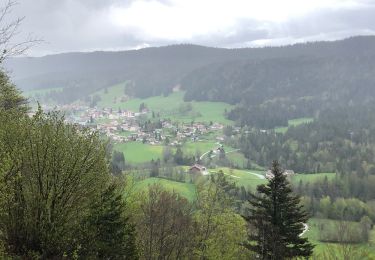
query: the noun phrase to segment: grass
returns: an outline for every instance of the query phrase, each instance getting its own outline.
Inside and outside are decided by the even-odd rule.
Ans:
[[[258,185],[267,183],[267,179],[261,179],[255,175],[257,174],[264,175],[264,170],[248,170],[232,169],[225,167],[218,167],[220,168],[211,169],[210,172],[215,173],[221,170],[231,179],[239,186],[243,186],[252,190],[254,190]],[[322,179],[326,176],[330,179],[335,177],[335,173],[318,173],[316,174],[296,174],[291,177],[291,182],[296,185],[297,185],[301,179],[304,183],[309,182],[315,182]]]
[[[287,131],[289,127],[294,126],[294,127],[302,124],[306,124],[311,122],[315,119],[308,117],[302,117],[304,118],[299,118],[288,120],[288,126],[286,127],[279,127],[275,128],[275,132],[277,133],[281,133],[283,134]]]
[[[338,221],[329,219],[312,218],[308,221],[309,229],[303,236],[306,237],[315,245],[314,252],[316,254],[320,254],[325,251],[330,250],[329,246],[334,244],[330,243],[325,243],[320,241],[320,236],[319,225],[323,224],[325,229],[333,232],[337,232],[337,225]],[[370,239],[369,243],[365,243],[355,244],[355,248],[362,248],[368,250],[371,254],[375,254],[375,246],[374,242]],[[359,228],[359,223],[355,222],[347,222],[352,228],[357,229]],[[375,238],[375,228],[371,232],[371,237]],[[367,258],[370,259],[375,259],[373,258]]]
[[[153,160],[162,159],[162,156],[163,146],[159,145],[154,145],[144,144],[140,142],[127,142],[129,143],[125,143],[115,144],[114,149],[116,150],[124,153],[125,159],[127,163],[137,164],[141,163],[150,162],[153,158]]]
[[[247,165],[247,160],[243,154],[239,152],[231,152],[227,154],[226,153],[226,158],[236,166],[240,168],[245,168]]]
[[[296,185],[302,180],[302,182],[306,183],[308,182],[313,183],[315,182],[324,180],[325,176],[329,180],[335,179],[336,175],[335,173],[312,173],[310,174],[296,174],[291,177],[291,182]]]
[[[190,201],[194,200],[196,196],[196,188],[195,184],[178,182],[170,180],[158,178],[147,178],[147,179],[137,182],[135,186],[135,190],[138,191],[145,191],[149,185],[151,185],[157,183],[161,185],[164,188],[169,191],[174,191],[184,197]]]
[[[211,141],[199,141],[195,142],[187,142],[182,146],[183,150],[184,153],[194,155],[198,152],[202,155],[204,153],[208,151],[216,149],[219,145],[215,142]]]
[[[221,102],[190,102],[192,105],[192,111],[185,115],[178,114],[178,109],[182,103],[187,103],[183,101],[184,92],[181,91],[172,93],[166,97],[162,96],[156,96],[143,99],[137,98],[133,98],[125,102],[121,102],[121,97],[125,96],[124,91],[124,87],[126,83],[122,83],[108,88],[106,93],[103,89],[91,95],[98,95],[102,98],[98,103],[98,107],[111,107],[115,109],[121,108],[122,109],[126,109],[134,111],[138,111],[141,103],[145,103],[150,110],[160,114],[161,117],[165,118],[169,118],[176,121],[185,122],[189,122],[193,121],[200,122],[214,122],[226,124],[231,124],[234,122],[225,118],[224,115],[225,110],[230,110],[233,105]]]
[[[257,186],[261,184],[265,184],[266,183],[266,179],[261,179],[254,174],[259,174],[263,175],[264,171],[248,170],[231,169],[224,167],[219,167],[221,168],[217,168],[209,170],[210,173],[216,173],[222,170],[224,174],[228,177],[233,181],[239,186],[244,186],[244,187],[254,191]]]

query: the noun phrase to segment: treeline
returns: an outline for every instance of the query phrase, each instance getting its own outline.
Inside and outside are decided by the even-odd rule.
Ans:
[[[145,97],[170,93],[174,87],[180,85],[187,91],[185,99],[190,100],[217,100],[233,103],[244,102],[244,109],[249,105],[265,104],[267,100],[271,101],[276,97],[287,97],[286,105],[296,113],[305,107],[299,105],[296,111],[293,106],[296,99],[306,96],[313,98],[312,105],[317,104],[312,108],[317,108],[320,101],[333,102],[340,98],[366,99],[366,93],[372,93],[369,87],[373,82],[374,37],[366,36],[331,42],[319,42],[280,47],[229,49],[212,48],[190,45],[179,45],[156,48],[148,48],[135,51],[79,53],[60,54],[37,58],[19,58],[7,60],[5,65],[10,71],[14,71],[13,78],[19,87],[26,89],[46,88],[67,86],[71,89],[60,96],[53,96],[61,102],[70,102],[77,99],[83,99],[87,94],[120,82],[131,81],[128,96]],[[248,125],[245,113],[233,115]],[[361,91],[352,88],[356,84],[361,87]],[[338,96],[332,95],[332,91],[337,91]]]
[[[256,127],[269,129],[278,126],[287,126],[287,119],[310,116],[329,108],[336,108],[343,105],[355,105],[369,104],[374,101],[375,92],[373,86],[375,82],[375,64],[373,60],[373,55],[367,56],[362,56],[355,54],[351,56],[337,56],[333,54],[325,57],[315,56],[294,57],[290,56],[274,59],[240,61],[212,64],[188,74],[182,81],[182,86],[186,91],[185,100],[202,100],[221,101],[233,104],[238,104],[236,108],[228,113],[228,118],[236,121],[243,126],[248,125]]]
[[[307,211],[312,216],[337,220],[354,221],[358,222],[367,217],[373,222],[375,221],[375,209],[374,205],[375,197],[375,160],[374,153],[375,141],[374,106],[370,104],[364,104],[355,106],[343,106],[322,110],[315,118],[313,122],[289,128],[285,134],[277,134],[273,130],[263,131],[253,128],[245,128],[239,136],[234,137],[232,131],[226,131],[228,144],[240,148],[248,160],[255,162],[262,166],[266,166],[268,161],[275,159],[279,160],[286,169],[291,169],[298,173],[336,173],[334,178],[325,178],[315,181],[304,181],[294,184],[294,191],[304,197],[303,202]]]
[[[284,134],[279,134],[272,131],[263,131],[253,128],[245,128],[238,138],[228,138],[229,144],[240,149],[249,160],[253,161],[262,166],[266,166],[268,161],[275,159],[279,160],[284,167],[288,169],[292,169],[297,172],[309,173],[320,172],[335,172],[349,174],[353,172],[357,173],[361,176],[368,175],[373,175],[375,171],[374,147],[375,141],[375,134],[374,113],[372,112],[375,108],[371,105],[363,105],[354,107],[348,106],[323,110],[311,123],[303,124],[296,127],[289,127],[288,131]]]

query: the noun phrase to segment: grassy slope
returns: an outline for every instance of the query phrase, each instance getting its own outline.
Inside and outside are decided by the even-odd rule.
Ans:
[[[162,157],[163,146],[155,145],[144,144],[140,142],[129,142],[127,143],[115,144],[114,149],[118,151],[120,151],[124,153],[126,162],[135,164],[140,163],[148,162],[154,159],[154,160],[161,159]]]
[[[275,132],[280,133],[284,133],[289,129],[287,128],[293,126],[297,126],[301,124],[304,124],[312,122],[314,120],[313,118],[309,118],[305,117],[307,118],[300,118],[289,120],[288,121],[288,127],[280,127],[275,128]]]
[[[233,122],[224,118],[224,113],[225,109],[229,110],[232,106],[226,103],[220,102],[191,102],[193,108],[192,115],[182,116],[176,112],[181,104],[184,103],[183,98],[185,92],[175,92],[166,97],[162,96],[157,96],[144,99],[135,98],[124,102],[120,102],[120,98],[124,95],[124,83],[123,83],[107,88],[107,94],[103,89],[93,94],[101,96],[101,101],[97,103],[99,107],[111,107],[115,109],[121,108],[122,109],[126,109],[134,111],[138,111],[140,104],[145,103],[150,110],[160,113],[161,117],[170,118],[173,120],[184,122],[190,122],[193,120],[197,122],[209,122],[211,121],[226,124],[232,124]],[[202,114],[197,117],[197,113]]]
[[[136,190],[141,191],[146,190],[148,186],[157,183],[159,184],[167,190],[176,192],[190,201],[192,201],[195,199],[196,189],[194,184],[187,183],[183,183],[169,180],[158,178],[148,178],[137,183],[135,187]]]
[[[316,246],[314,250],[314,253],[320,253],[326,250],[329,250],[328,245],[329,247],[329,243],[324,243],[319,241],[319,229],[318,227],[320,223],[323,223],[326,229],[335,230],[337,221],[335,220],[327,219],[311,218],[308,223],[309,227],[309,230],[305,233],[304,237],[308,237],[311,242]],[[358,247],[362,247],[369,250],[373,255],[375,258],[375,242],[374,240],[373,242],[371,237],[369,243],[366,243],[358,244]],[[375,230],[374,228],[371,232],[371,236],[375,238]],[[358,225],[358,223],[354,222],[349,222],[351,226],[352,225]]]
[[[291,182],[294,184],[298,184],[301,179],[303,182],[304,183],[308,182],[312,183],[320,180],[324,180],[324,179],[327,175],[328,180],[334,179],[336,175],[335,173],[316,173],[312,174],[296,174],[291,177]]]
[[[214,169],[210,170],[210,173],[215,173],[221,170],[225,173],[224,174],[237,184],[239,186],[243,186],[252,190],[255,190],[256,187],[261,184],[265,184],[266,180],[265,179],[261,179],[255,175],[250,173],[254,173],[263,175],[264,171],[249,170],[245,170],[231,169],[224,167]]]

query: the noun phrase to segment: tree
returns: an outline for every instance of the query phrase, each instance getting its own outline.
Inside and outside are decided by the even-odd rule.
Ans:
[[[239,215],[235,213],[232,207],[234,200],[232,195],[235,189],[235,184],[227,179],[221,170],[216,174],[210,175],[210,179],[208,183],[203,186],[199,185],[197,189],[197,198],[196,203],[197,211],[194,216],[195,222],[195,242],[194,253],[198,259],[248,259],[244,256],[246,253],[242,245],[246,239],[246,223]]]
[[[125,171],[125,158],[123,153],[118,151],[113,151],[112,159],[111,163],[112,173],[117,175],[121,174],[124,169]]]
[[[261,259],[282,259],[296,257],[308,257],[312,255],[313,249],[313,245],[309,243],[308,239],[300,236],[304,229],[304,224],[308,219],[306,213],[303,212],[299,197],[293,194],[289,184],[280,167],[278,162],[274,161],[271,169],[274,176],[266,185],[259,185],[257,188],[258,195],[253,195],[249,201],[251,206],[250,215],[246,218],[253,230],[249,237],[247,247],[258,254]]]
[[[16,88],[14,84],[11,83],[8,76],[2,71],[0,71],[0,110],[11,111],[9,110],[16,111],[23,113],[25,113],[29,110],[28,104],[28,100],[22,96],[20,91]]]
[[[86,232],[83,232],[85,236],[83,240],[87,241],[82,253],[79,255],[82,257],[94,257],[100,259],[137,259],[136,241],[135,230],[135,226],[129,223],[129,219],[125,214],[125,204],[123,199],[122,190],[114,181],[102,193],[98,199],[91,205],[89,215],[87,219],[82,225],[86,227]]]
[[[152,159],[151,162],[150,177],[158,177],[159,175],[160,160],[159,159],[155,161],[155,160]]]
[[[165,190],[158,184],[153,184],[148,189],[148,193],[141,203],[141,215],[137,217],[138,227],[138,243],[143,259],[189,259],[191,255],[193,235],[192,229],[193,225],[192,220],[192,205],[184,198],[179,195],[175,192],[169,192]]]
[[[6,3],[0,6],[0,63],[8,57],[14,56],[22,54],[34,45],[40,42],[41,40],[30,36],[23,40],[19,42],[13,42],[13,40],[18,33],[20,32],[19,29],[25,17],[20,17],[13,19],[11,17],[12,9],[17,5],[17,1],[9,0],[3,3]]]
[[[109,179],[105,148],[97,133],[92,133],[88,130],[65,124],[64,119],[55,113],[45,115],[40,109],[33,118],[23,117],[16,120],[10,117],[8,112],[0,112],[0,167],[0,229],[1,239],[5,244],[8,251],[11,255],[25,256],[31,252],[35,252],[44,258],[61,258],[64,252],[68,254],[72,253],[80,243],[76,238],[75,234],[83,218],[88,214],[90,205],[102,190]]]
[[[178,165],[183,165],[184,161],[183,152],[180,146],[178,146],[174,155],[174,162]]]

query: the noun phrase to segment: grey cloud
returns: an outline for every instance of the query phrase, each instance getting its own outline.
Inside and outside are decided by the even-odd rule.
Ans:
[[[134,29],[129,29],[125,32],[111,24],[106,16],[111,6],[126,7],[136,0],[20,0],[19,4],[12,13],[13,17],[26,17],[22,27],[22,33],[17,40],[29,33],[33,34],[44,39],[44,43],[34,48],[30,54],[37,55],[60,52],[97,50],[101,49],[110,50],[128,49],[144,45],[158,46],[177,43],[181,42],[171,40],[139,38],[140,33]],[[270,23],[261,22],[251,19],[245,19],[239,20],[231,32],[218,30],[210,34],[193,38],[190,43],[221,47],[245,47],[258,40],[268,40],[268,44],[285,44],[312,39],[329,40],[360,34],[375,32],[375,2],[371,0],[358,0],[359,6],[351,9],[328,9],[318,10],[303,17],[292,19],[282,23]],[[174,4],[169,0],[159,0],[162,4],[170,6]]]

